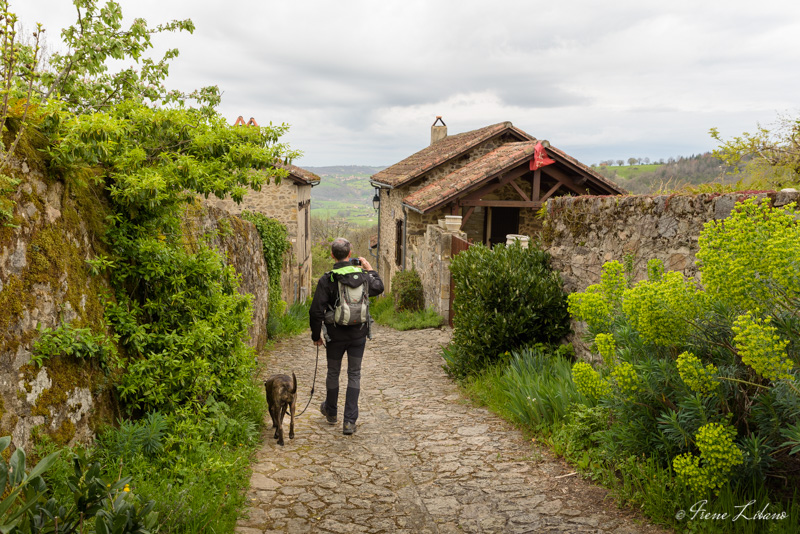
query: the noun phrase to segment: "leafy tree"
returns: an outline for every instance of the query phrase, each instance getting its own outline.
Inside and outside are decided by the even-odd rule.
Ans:
[[[204,88],[188,93],[167,89],[165,85],[170,61],[178,56],[178,49],[167,50],[162,58],[157,60],[144,56],[145,52],[153,46],[151,40],[153,35],[164,32],[182,31],[193,32],[195,27],[191,20],[175,20],[150,28],[143,18],[136,18],[127,29],[122,26],[122,11],[119,3],[109,0],[101,7],[99,0],[73,0],[77,13],[77,22],[60,33],[67,48],[67,52],[55,52],[48,58],[39,75],[34,76],[32,71],[20,72],[20,81],[32,84],[34,92],[43,103],[55,98],[63,101],[72,112],[85,113],[108,108],[125,100],[182,105],[186,100],[193,99],[209,113],[220,100],[220,93],[216,86]],[[136,63],[115,72],[111,71],[108,63],[112,60],[131,60]],[[26,55],[30,56],[30,47],[23,47]]]
[[[638,158],[630,157],[627,161],[629,165],[633,165],[637,163],[637,159]]]
[[[624,165],[624,160],[621,159],[617,159],[616,162],[618,166],[620,166]]]
[[[722,144],[714,151],[714,155],[733,168],[736,173],[743,165],[750,176],[750,182],[777,188],[781,188],[800,183],[800,119],[784,115],[778,117],[777,123],[770,128],[759,125],[757,131],[752,134],[747,132],[728,140],[723,140],[717,128],[711,128],[710,135]]]

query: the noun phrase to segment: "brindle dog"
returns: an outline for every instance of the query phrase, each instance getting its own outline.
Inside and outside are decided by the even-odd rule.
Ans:
[[[297,396],[297,381],[293,371],[291,378],[284,374],[272,375],[265,383],[266,397],[269,406],[269,410],[275,430],[274,438],[277,438],[277,445],[284,446],[284,435],[282,425],[283,420],[288,408],[290,415],[290,425],[289,438],[294,439],[294,424],[295,408]]]

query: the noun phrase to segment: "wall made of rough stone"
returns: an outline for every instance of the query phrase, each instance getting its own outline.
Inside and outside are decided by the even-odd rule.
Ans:
[[[426,307],[431,307],[448,321],[449,317],[450,281],[450,274],[449,267],[451,258],[452,236],[456,236],[466,240],[466,234],[460,231],[452,232],[445,229],[438,225],[428,225],[426,231],[418,247],[418,260],[415,265],[422,281]]]
[[[262,350],[267,340],[268,296],[269,279],[266,262],[263,255],[262,242],[254,224],[231,214],[225,210],[205,205],[199,205],[187,211],[184,227],[191,233],[194,239],[201,239],[224,255],[228,264],[234,267],[240,277],[239,293],[252,295],[253,319],[250,327],[248,344],[258,350]]]
[[[234,215],[239,215],[245,210],[261,213],[280,222],[286,226],[289,239],[292,243],[292,257],[284,261],[281,279],[282,299],[289,303],[293,303],[301,293],[309,294],[311,285],[310,229],[305,228],[305,210],[309,209],[311,185],[299,185],[291,179],[283,179],[280,184],[266,184],[258,191],[248,190],[241,203],[237,204],[229,197],[222,199],[211,197],[206,202],[211,206],[225,210]]]
[[[101,369],[69,357],[58,357],[45,361],[41,367],[31,361],[34,343],[40,338],[42,328],[54,328],[65,322],[100,333],[104,331],[102,293],[109,290],[107,278],[90,275],[86,262],[105,251],[101,238],[109,208],[102,200],[103,191],[93,186],[76,187],[50,178],[39,168],[31,168],[26,161],[9,170],[21,183],[12,198],[15,202],[13,226],[0,226],[0,406],[0,435],[10,435],[15,446],[29,447],[33,428],[62,445],[91,441],[95,425],[113,420],[115,409],[114,397],[107,384],[108,380]]]
[[[583,291],[590,285],[599,283],[602,264],[616,259],[625,265],[626,259],[632,262],[634,281],[646,278],[647,261],[660,258],[667,270],[679,271],[688,277],[701,278],[694,256],[699,251],[698,240],[706,222],[728,218],[736,203],[752,197],[769,200],[777,207],[800,199],[800,193],[773,193],[755,194],[742,193],[656,196],[560,197],[548,200],[541,235],[545,247],[552,256],[552,266],[562,274],[566,291],[572,292]],[[571,339],[579,356],[588,359],[592,357],[582,340],[583,325],[573,321],[574,334]]]
[[[695,260],[700,232],[707,221],[725,219],[731,212],[736,203],[751,197],[771,199],[776,207],[798,199],[799,193],[763,193],[757,194],[731,193],[722,195],[717,194],[651,196],[579,197],[560,197],[548,200],[542,234],[544,244],[552,256],[552,265],[562,273],[568,291],[582,291],[589,285],[599,282],[601,266],[607,261],[616,260],[622,262],[628,257],[633,261],[633,275],[635,280],[645,279],[647,263],[652,257],[662,260],[666,269],[682,272],[686,276],[698,277],[699,273]]]
[[[108,253],[101,239],[105,231],[105,216],[111,213],[102,188],[93,185],[80,186],[50,178],[41,167],[21,162],[9,171],[22,182],[12,197],[15,203],[13,226],[0,226],[0,402],[0,435],[10,435],[15,446],[30,449],[32,430],[48,436],[60,445],[91,442],[99,425],[112,423],[119,415],[113,383],[98,364],[62,355],[45,360],[42,367],[31,361],[34,345],[41,336],[41,330],[69,323],[75,328],[87,328],[96,334],[105,333],[103,293],[111,293],[107,277],[91,275],[86,261]],[[251,345],[261,348],[266,340],[267,279],[260,238],[252,224],[214,209],[203,210],[195,209],[195,236],[205,234],[213,245],[226,252],[230,261],[242,276],[242,291],[254,294],[255,321],[251,333]]]

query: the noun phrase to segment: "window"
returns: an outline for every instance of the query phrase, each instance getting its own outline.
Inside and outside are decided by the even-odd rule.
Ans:
[[[397,220],[396,223],[395,250],[395,259],[397,267],[402,265],[403,239],[403,220]]]

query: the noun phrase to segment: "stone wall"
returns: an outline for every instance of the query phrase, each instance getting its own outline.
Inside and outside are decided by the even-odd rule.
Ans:
[[[736,203],[751,197],[770,199],[776,207],[800,199],[799,193],[766,193],[745,193],[651,196],[579,197],[559,197],[548,200],[542,234],[543,243],[552,256],[553,267],[562,273],[567,291],[582,291],[589,285],[599,282],[601,266],[606,262],[613,260],[632,262],[634,280],[645,279],[647,262],[653,258],[662,260],[667,270],[681,271],[684,275],[697,277],[699,273],[695,261],[699,236],[705,222],[727,218]]]
[[[288,177],[278,184],[271,183],[263,185],[260,191],[248,190],[241,203],[237,204],[229,197],[222,199],[212,196],[206,201],[210,206],[222,209],[234,215],[239,215],[246,210],[261,213],[286,225],[288,237],[292,244],[292,256],[285,259],[281,279],[282,299],[290,304],[310,293],[311,282],[310,228],[306,227],[309,219],[311,185],[299,185]]]
[[[210,206],[198,205],[188,211],[184,219],[185,225],[195,239],[201,239],[224,254],[229,265],[232,265],[240,276],[240,293],[253,295],[253,319],[249,332],[248,344],[258,350],[262,350],[267,340],[268,296],[269,279],[266,262],[263,255],[261,239],[254,224],[233,215],[224,210]]]
[[[448,321],[449,319],[450,283],[450,274],[449,267],[451,258],[452,236],[457,236],[466,240],[466,233],[459,231],[451,232],[438,225],[429,225],[418,247],[418,260],[415,266],[420,275],[423,286],[426,307],[431,307]]]
[[[15,446],[29,447],[32,430],[48,436],[61,445],[91,442],[99,425],[110,423],[119,417],[113,380],[97,365],[74,358],[58,357],[46,360],[41,367],[31,361],[34,343],[41,337],[40,329],[57,327],[65,322],[100,334],[105,330],[103,293],[110,292],[108,279],[91,274],[86,261],[108,253],[102,239],[105,229],[105,217],[110,214],[105,192],[97,186],[78,186],[46,176],[43,166],[25,162],[19,164],[10,172],[22,182],[12,197],[15,203],[13,226],[0,226],[0,397],[0,435],[11,435]],[[207,234],[209,242],[226,252],[230,261],[241,275],[242,291],[254,294],[255,321],[251,331],[251,345],[261,348],[266,339],[267,279],[260,238],[252,224],[213,209],[204,210],[195,205],[187,223],[196,237]]]
[[[634,281],[645,279],[647,262],[653,258],[662,260],[666,269],[682,272],[685,276],[700,278],[694,255],[699,251],[698,241],[705,222],[727,218],[736,203],[752,197],[771,200],[776,207],[800,199],[800,193],[741,193],[655,196],[577,197],[560,197],[548,200],[541,236],[544,245],[552,256],[552,266],[562,274],[566,291],[571,292],[583,291],[590,285],[599,283],[602,264],[614,260],[632,264]],[[573,334],[569,337],[579,357],[589,359],[594,358],[583,340],[584,324],[572,321]]]

